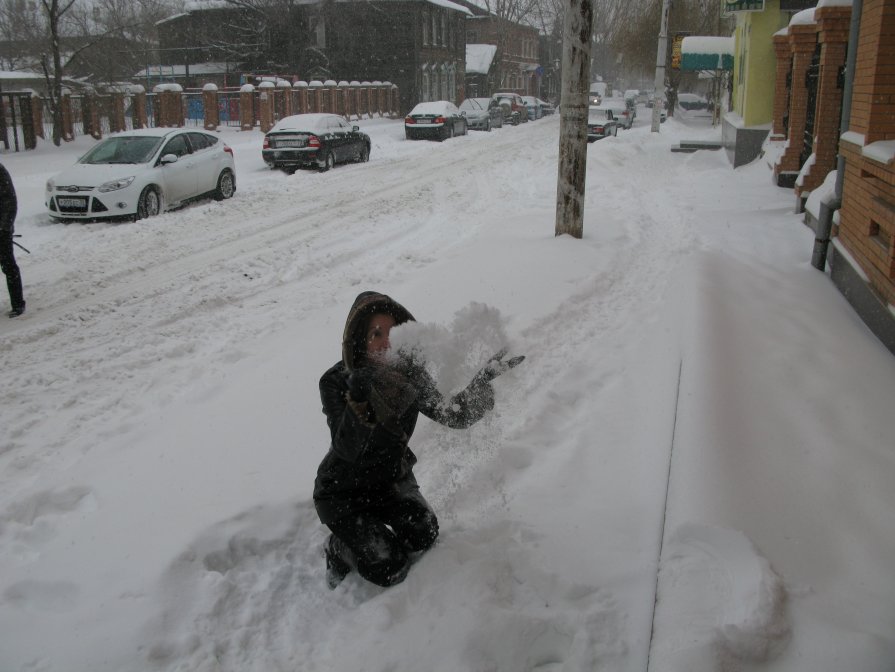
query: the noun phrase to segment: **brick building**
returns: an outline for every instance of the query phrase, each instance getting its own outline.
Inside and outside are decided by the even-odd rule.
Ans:
[[[478,95],[486,96],[498,91],[509,91],[525,95],[539,96],[540,90],[540,81],[543,71],[539,63],[540,39],[538,29],[501,18],[467,0],[454,0],[470,10],[471,15],[466,19],[466,44],[489,44],[497,47],[493,62],[492,70],[486,82],[490,90],[481,90],[487,86],[480,86]]]
[[[865,0],[854,4],[860,7],[860,27],[848,129],[838,144],[845,163],[838,223],[830,263],[833,280],[866,322],[891,351],[895,354],[895,38],[895,0]]]
[[[444,99],[457,103],[464,97],[465,59],[465,18],[471,14],[467,8],[446,0],[341,0],[337,2],[312,2],[293,5],[287,14],[265,23],[249,16],[240,8],[215,6],[194,9],[169,18],[158,25],[163,65],[172,67],[190,63],[227,63],[229,71],[275,75],[291,80],[349,80],[388,81],[399,87],[402,111],[407,112],[416,102]],[[195,86],[203,84],[199,80],[184,84]]]

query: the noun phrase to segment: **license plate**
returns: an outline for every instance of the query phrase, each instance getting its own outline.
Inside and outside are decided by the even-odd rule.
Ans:
[[[86,209],[86,199],[80,198],[69,198],[57,197],[57,203],[59,207],[66,207],[81,208]]]
[[[304,147],[306,143],[301,139],[290,139],[286,140],[276,140],[276,148],[291,147]]]

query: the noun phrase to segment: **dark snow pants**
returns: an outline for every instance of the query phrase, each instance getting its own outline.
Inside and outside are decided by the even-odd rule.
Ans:
[[[413,558],[411,554],[427,550],[433,546],[438,536],[438,522],[436,516],[417,489],[402,496],[371,507],[359,514],[351,515],[327,524],[334,537],[331,541],[331,549],[366,580],[381,586],[391,586],[403,581],[409,570]]]
[[[25,302],[23,296],[23,290],[20,272],[14,256],[13,239],[13,235],[12,231],[0,230],[0,269],[5,274],[10,298],[11,306],[13,310],[18,310],[24,307]]]

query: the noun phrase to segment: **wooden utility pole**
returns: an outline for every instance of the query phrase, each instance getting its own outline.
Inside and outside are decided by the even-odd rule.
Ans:
[[[593,24],[593,0],[568,0],[564,21],[560,116],[560,131],[555,235],[568,234],[580,239],[583,235],[583,214],[586,172],[588,103]]]
[[[665,74],[667,54],[667,29],[671,0],[663,0],[660,30],[658,42],[657,63],[655,77],[651,132],[659,132],[661,121],[660,117],[662,107],[665,101]]]

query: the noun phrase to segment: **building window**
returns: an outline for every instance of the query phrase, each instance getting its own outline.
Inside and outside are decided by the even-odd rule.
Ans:
[[[448,45],[447,34],[447,23],[446,18],[443,13],[441,16],[441,43],[444,47]]]
[[[427,12],[423,12],[422,17],[422,41],[423,45],[429,45],[429,17]]]
[[[431,42],[433,46],[437,44],[437,38],[438,34],[437,27],[437,17],[435,12],[433,11],[431,15],[431,24],[432,38]]]
[[[427,102],[430,100],[429,93],[429,76],[427,72],[422,72],[422,81],[420,95],[421,102]]]

